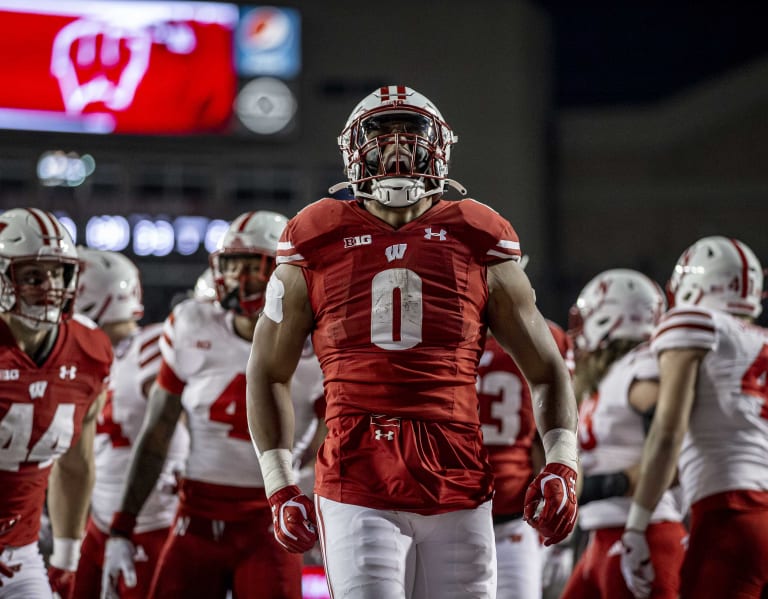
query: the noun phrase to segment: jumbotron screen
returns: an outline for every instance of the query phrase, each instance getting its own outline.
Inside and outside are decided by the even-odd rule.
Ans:
[[[294,75],[299,69],[296,59],[280,61],[282,56],[298,56],[298,13],[289,9],[262,7],[243,8],[228,3],[125,0],[0,0],[0,129],[156,135],[181,135],[231,132],[236,121],[234,110],[244,102],[238,97],[239,72],[246,76],[281,75],[279,69]]]

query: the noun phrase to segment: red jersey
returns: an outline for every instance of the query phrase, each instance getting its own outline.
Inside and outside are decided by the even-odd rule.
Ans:
[[[477,381],[480,405],[480,412],[484,441],[488,451],[494,474],[495,493],[493,503],[493,516],[509,516],[522,514],[525,494],[534,476],[531,454],[532,443],[537,433],[532,406],[530,389],[520,369],[495,338],[489,337],[479,365]],[[549,328],[569,370],[573,371],[573,352],[571,340],[557,324],[548,321]]]
[[[486,333],[487,266],[505,260],[520,260],[520,246],[513,227],[495,211],[473,200],[452,201],[438,200],[426,213],[396,230],[354,201],[323,199],[305,208],[288,223],[278,248],[278,262],[302,267],[315,319],[313,343],[323,370],[329,435],[318,459],[317,493],[332,499],[384,509],[396,508],[427,512],[475,506],[490,494],[489,470],[479,428],[476,372]]]
[[[37,541],[40,521],[50,469],[54,460],[63,454],[78,440],[83,420],[90,407],[105,387],[113,355],[110,341],[106,335],[87,319],[77,316],[58,325],[58,335],[53,348],[43,364],[39,366],[20,348],[6,323],[0,319],[0,463],[0,546],[18,547]]]

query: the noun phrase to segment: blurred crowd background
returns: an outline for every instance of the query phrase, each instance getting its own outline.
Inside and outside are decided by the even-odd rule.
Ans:
[[[681,251],[703,235],[717,234],[741,238],[768,263],[768,37],[764,32],[768,6],[758,2],[668,3],[587,3],[523,0],[390,0],[384,3],[304,0],[270,4],[168,1],[0,0],[0,209],[31,205],[53,211],[69,225],[79,244],[125,252],[142,269],[147,323],[164,318],[174,297],[191,289],[228,221],[248,209],[271,209],[290,215],[327,194],[327,187],[345,179],[336,140],[354,104],[380,85],[404,84],[432,99],[460,138],[453,150],[450,176],[465,184],[470,196],[499,210],[517,229],[543,314],[562,325],[579,289],[598,272],[613,267],[636,268],[664,285]]]

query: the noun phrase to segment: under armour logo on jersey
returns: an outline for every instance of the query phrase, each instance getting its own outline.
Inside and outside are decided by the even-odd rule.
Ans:
[[[406,250],[407,244],[397,244],[389,246],[385,249],[385,252],[388,262],[391,262],[397,259],[402,259]]]
[[[134,556],[133,555],[134,562],[149,562],[149,557],[146,552],[143,546],[139,544],[136,546]]]
[[[365,245],[370,245],[372,242],[372,235],[361,235],[357,236],[347,237],[343,240],[345,249],[348,248]]]
[[[395,433],[391,430],[385,432],[380,429],[375,429],[375,439],[380,440],[385,439],[389,441],[393,441]]]
[[[77,366],[72,366],[68,367],[64,365],[61,365],[59,375],[60,379],[66,379],[73,380],[76,378]]]
[[[32,399],[42,398],[44,395],[47,388],[47,381],[43,380],[44,381],[36,381],[31,383],[29,387],[29,392],[31,400]]]
[[[437,238],[441,241],[446,240],[447,231],[443,229],[436,233],[433,232],[431,227],[425,229],[425,239]]]

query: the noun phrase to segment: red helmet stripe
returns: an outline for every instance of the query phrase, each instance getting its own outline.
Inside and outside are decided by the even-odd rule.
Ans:
[[[746,298],[748,294],[748,288],[749,284],[748,273],[749,267],[745,252],[736,239],[729,239],[734,246],[740,258],[742,266],[742,274],[741,297]]]
[[[381,88],[380,87],[381,101],[385,102],[389,100],[389,94],[390,96],[389,87],[385,86]]]
[[[100,320],[103,316],[112,302],[112,294],[108,294],[105,301],[101,308],[95,316],[94,314],[93,320],[98,324]]]
[[[246,228],[248,223],[255,214],[255,212],[249,212],[243,219],[238,228],[238,232],[243,232]]]
[[[405,86],[397,86],[397,98],[401,100],[406,100],[407,98],[405,91],[406,90]]]
[[[42,238],[44,245],[51,245],[51,236],[47,226],[43,219],[39,213],[40,211],[36,209],[32,209],[28,208],[27,210],[33,217],[37,223],[40,228],[42,234]]]

